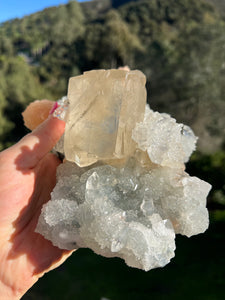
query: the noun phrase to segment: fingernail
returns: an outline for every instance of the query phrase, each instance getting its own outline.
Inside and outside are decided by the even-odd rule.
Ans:
[[[65,119],[67,112],[69,104],[68,98],[65,96],[63,97],[57,101],[58,106],[56,108],[53,113],[53,117],[55,117],[61,120],[64,120],[65,122]]]
[[[57,102],[55,102],[52,108],[49,113],[49,115],[52,115],[54,112],[59,106]]]

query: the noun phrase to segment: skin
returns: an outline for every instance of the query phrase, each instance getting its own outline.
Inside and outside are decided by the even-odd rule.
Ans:
[[[1,299],[20,299],[33,284],[48,271],[53,269],[61,264],[71,255],[72,251],[63,250],[53,246],[51,242],[46,240],[39,234],[34,232],[41,211],[42,205],[50,199],[50,194],[56,183],[56,169],[60,162],[56,156],[49,152],[60,138],[64,131],[65,123],[51,115],[46,121],[12,147],[0,153],[0,291]]]

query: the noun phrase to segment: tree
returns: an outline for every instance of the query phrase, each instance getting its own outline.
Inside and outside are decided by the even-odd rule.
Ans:
[[[141,43],[137,36],[133,34],[129,29],[128,25],[122,20],[119,14],[115,10],[111,10],[106,16],[104,20],[104,24],[102,28],[102,31],[99,48],[99,53],[102,60],[100,64],[101,66],[111,68],[116,68],[119,66],[128,65],[132,67],[134,64],[134,59],[137,52],[142,52],[143,48]]]
[[[1,79],[0,84],[0,103],[1,127],[0,135],[1,147],[6,146],[9,142],[13,142],[17,141],[20,137],[24,135],[24,128],[21,116],[21,113],[29,102],[38,99],[42,99],[48,97],[48,95],[51,100],[49,91],[44,88],[39,82],[38,78],[30,67],[26,62],[23,57],[19,56],[13,57],[2,56],[0,60],[0,75]],[[16,126],[12,126],[14,122]]]

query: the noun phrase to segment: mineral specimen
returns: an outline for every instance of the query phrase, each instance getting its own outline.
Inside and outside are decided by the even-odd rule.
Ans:
[[[70,79],[68,92],[69,110],[66,118],[65,143],[64,147],[66,159],[70,161],[74,161],[81,167],[90,165],[99,160],[118,158],[123,158],[129,156],[134,152],[135,144],[131,136],[136,123],[142,121],[144,114],[146,101],[145,78],[144,74],[139,71],[111,70],[101,70],[97,71],[89,71],[80,76],[74,77]]]
[[[163,166],[168,166],[172,168],[184,168],[184,163],[188,161],[191,154],[195,148],[196,143],[197,139],[194,134],[190,127],[186,126],[182,124],[177,124],[175,119],[166,114],[161,114],[157,112],[153,112],[147,105],[145,115],[143,122],[137,124],[134,130],[132,135],[133,139],[137,142],[139,148],[148,153],[149,157],[153,163],[159,164]]]
[[[208,226],[208,213],[206,207],[206,198],[211,186],[207,183],[195,177],[191,177],[184,171],[185,163],[195,148],[196,138],[190,128],[178,123],[168,115],[154,112],[145,104],[146,98],[144,86],[145,82],[144,75],[138,71],[113,70],[109,71],[100,70],[88,72],[83,75],[70,80],[68,96],[69,108],[66,117],[66,128],[64,140],[61,140],[60,148],[65,152],[66,161],[57,168],[57,183],[52,193],[50,201],[43,206],[41,215],[36,230],[58,247],[69,250],[84,247],[89,247],[97,253],[107,257],[122,257],[129,266],[147,270],[166,265],[174,255],[175,245],[175,234],[179,233],[188,236],[194,235],[205,231]]]
[[[22,114],[24,119],[25,126],[31,130],[35,129],[35,128],[43,122],[48,116],[50,111],[54,104],[52,101],[44,99],[45,100],[38,101],[40,100],[37,100],[31,103]]]

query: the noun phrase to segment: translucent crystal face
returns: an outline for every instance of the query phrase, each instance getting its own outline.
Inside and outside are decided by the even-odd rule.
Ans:
[[[89,71],[80,76],[70,78],[68,92],[69,108],[66,125],[64,151],[67,160],[76,162],[80,166],[88,166],[99,160],[129,157],[134,150],[135,144],[131,137],[132,131],[138,122],[143,119],[146,101],[146,93],[145,84],[146,80],[144,74],[139,71],[111,70],[100,70],[96,71]]]
[[[211,186],[207,183],[195,177],[191,177],[184,171],[186,162],[195,148],[197,138],[189,127],[178,123],[168,115],[152,111],[149,106],[145,106],[145,94],[143,74],[137,71],[130,72],[113,70],[109,71],[100,70],[89,72],[70,81],[69,96],[69,112],[66,117],[67,122],[65,136],[55,148],[65,153],[67,161],[59,166],[57,172],[57,183],[51,195],[51,201],[44,205],[36,230],[58,247],[64,249],[73,249],[81,247],[89,247],[97,253],[107,257],[117,256],[123,258],[129,266],[147,270],[166,265],[174,255],[175,245],[175,234],[179,233],[188,236],[194,235],[205,231],[208,226],[208,213],[206,207],[206,198]]]

